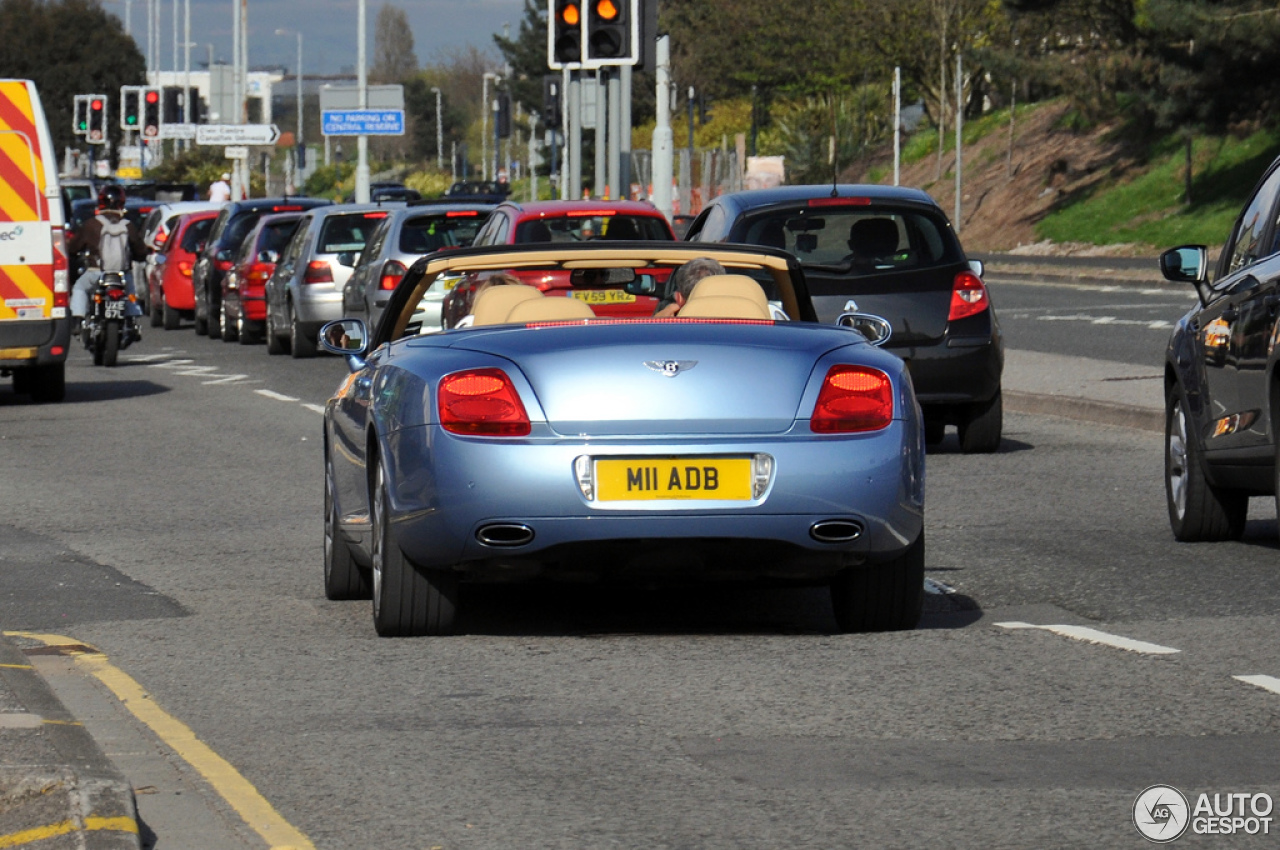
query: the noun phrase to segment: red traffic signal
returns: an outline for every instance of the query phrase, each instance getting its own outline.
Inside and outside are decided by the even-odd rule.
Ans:
[[[155,104],[159,102],[159,92],[153,88],[146,91],[145,99],[148,104]]]
[[[101,112],[103,108],[103,101],[99,99],[95,99],[91,101],[91,109],[95,112]]]
[[[162,121],[161,106],[161,92],[159,88],[149,87],[143,89],[143,100],[141,133],[144,137],[153,138],[158,137]]]

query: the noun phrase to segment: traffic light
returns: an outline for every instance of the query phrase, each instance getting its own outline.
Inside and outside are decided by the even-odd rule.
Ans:
[[[550,129],[556,129],[560,127],[562,118],[561,93],[562,80],[560,75],[543,75],[543,99],[542,118],[544,126]]]
[[[584,30],[582,4],[592,0],[549,0],[548,59],[549,68],[557,69],[578,67],[583,60],[583,51],[582,47]]]
[[[73,134],[79,136],[87,136],[89,123],[89,104],[91,99],[91,95],[74,95],[74,103]]]
[[[105,144],[107,140],[107,96],[100,94],[88,95],[88,104],[87,141],[91,144]]]
[[[638,18],[638,0],[589,0],[589,11],[587,21],[587,62],[593,65],[611,65],[634,64],[637,58],[634,51],[636,34],[633,30]]]
[[[121,86],[121,128],[126,130],[137,131],[141,122],[140,90],[139,86]]]
[[[509,94],[505,92],[501,92],[497,94],[496,127],[496,133],[499,138],[509,138],[511,135],[511,102]]]
[[[158,138],[162,119],[162,89],[153,87],[146,87],[141,90],[142,98],[142,135],[147,138]]]

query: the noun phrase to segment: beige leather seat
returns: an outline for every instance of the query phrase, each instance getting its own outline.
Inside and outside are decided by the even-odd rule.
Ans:
[[[507,319],[508,323],[523,323],[557,321],[574,321],[594,318],[595,314],[589,305],[582,301],[568,297],[546,297],[536,300],[529,300],[516,304],[512,309]]]
[[[772,316],[765,291],[759,284],[746,275],[711,275],[697,282],[678,315],[685,318],[730,318],[770,320]]]
[[[488,287],[478,295],[472,309],[473,320],[472,326],[494,325],[508,323],[510,311],[521,302],[544,298],[542,292],[533,286],[523,285],[498,285]]]

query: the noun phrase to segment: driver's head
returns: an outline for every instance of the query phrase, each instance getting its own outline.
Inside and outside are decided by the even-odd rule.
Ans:
[[[677,268],[673,274],[674,287],[673,294],[679,294],[682,300],[686,300],[697,282],[708,276],[725,274],[726,270],[716,259],[701,257],[689,261]]]
[[[101,188],[98,195],[98,209],[119,211],[124,210],[126,203],[126,196],[123,187],[115,184],[109,184]]]

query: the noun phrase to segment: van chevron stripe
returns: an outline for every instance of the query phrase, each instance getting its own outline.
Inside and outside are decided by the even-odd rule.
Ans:
[[[15,133],[0,130],[0,183],[5,191],[0,194],[0,213],[12,220],[32,220],[40,218],[36,211],[43,208],[35,182],[29,172],[31,168],[41,169],[38,160],[34,162],[24,140]]]
[[[27,295],[8,274],[8,270],[15,267],[0,267],[0,315],[15,315],[14,311],[4,306],[3,302],[9,299],[20,299],[27,298]]]
[[[21,82],[0,83],[0,124],[20,132],[33,140],[37,138],[37,132],[26,86]]]

